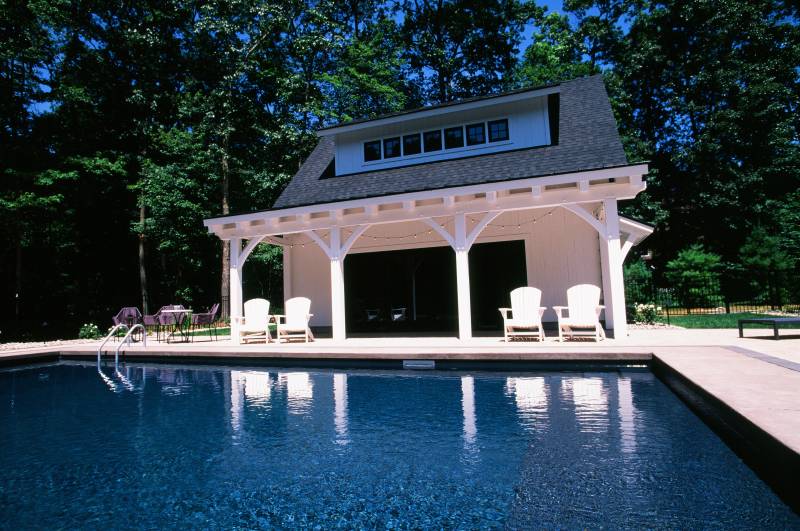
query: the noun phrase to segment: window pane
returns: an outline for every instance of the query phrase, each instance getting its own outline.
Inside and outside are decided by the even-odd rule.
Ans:
[[[488,122],[489,134],[489,142],[505,141],[509,139],[508,128],[508,119],[504,119],[500,120],[492,121]]]
[[[400,156],[400,139],[401,138],[397,137],[392,138],[384,139],[383,143],[384,151],[384,158],[394,158]]]
[[[485,134],[484,123],[478,124],[466,125],[467,135],[467,145],[475,145],[485,143]]]
[[[379,139],[375,141],[365,142],[364,145],[364,161],[366,162],[373,161],[381,159],[381,143]]]
[[[463,132],[463,128],[459,126],[460,127],[449,128],[444,130],[445,138],[445,148],[450,149],[454,148],[463,147],[464,143]]]
[[[442,149],[442,136],[440,130],[436,130],[434,131],[429,131],[424,133],[424,151],[426,152],[437,151]]]
[[[415,134],[411,135],[407,135],[403,137],[403,156],[419,154],[421,151],[421,147],[420,134]]]

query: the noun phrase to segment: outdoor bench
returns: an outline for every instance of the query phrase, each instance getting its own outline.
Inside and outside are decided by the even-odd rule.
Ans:
[[[739,337],[743,338],[743,324],[749,324],[767,325],[773,327],[775,341],[779,339],[779,326],[789,324],[800,324],[800,317],[778,317],[774,318],[760,318],[738,319]]]

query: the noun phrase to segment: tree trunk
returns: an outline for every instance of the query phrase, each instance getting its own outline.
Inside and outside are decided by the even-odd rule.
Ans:
[[[142,314],[149,314],[149,301],[147,285],[145,245],[145,240],[144,225],[146,217],[146,210],[142,200],[140,207],[139,217],[140,229],[138,237],[139,278],[140,282],[140,290],[142,301]]]
[[[220,241],[222,248],[221,279],[221,317],[224,319],[230,316],[230,247],[227,241]],[[228,154],[228,147],[229,137],[227,132],[223,138],[223,149],[221,162],[222,184],[222,215],[226,217],[230,212],[229,202],[230,172]]]
[[[16,247],[15,268],[15,318],[18,322],[20,318],[20,296],[22,285],[22,246],[20,240],[18,239]]]

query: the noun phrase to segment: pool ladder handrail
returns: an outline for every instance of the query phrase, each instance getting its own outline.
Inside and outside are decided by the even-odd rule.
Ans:
[[[115,354],[115,365],[117,365],[119,357],[120,350],[126,343],[130,344],[132,340],[131,336],[133,332],[137,330],[137,328],[141,328],[143,332],[143,347],[147,347],[147,335],[146,330],[142,324],[134,324],[128,331],[116,349]]]
[[[121,328],[128,329],[128,324],[121,323],[114,326],[108,334],[103,340],[98,348],[97,353],[97,358],[98,362],[100,361],[102,350],[105,345],[111,338],[115,336],[116,332]]]

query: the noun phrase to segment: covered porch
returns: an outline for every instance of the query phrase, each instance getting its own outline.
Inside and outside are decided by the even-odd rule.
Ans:
[[[230,244],[230,313],[234,327],[242,312],[242,266],[258,244],[280,245],[284,252],[284,299],[300,295],[312,299],[312,328],[329,329],[336,343],[348,337],[348,318],[370,309],[371,301],[353,309],[353,278],[346,282],[345,257],[358,254],[363,266],[356,279],[370,277],[372,282],[397,283],[403,274],[387,267],[370,267],[378,253],[408,253],[429,249],[451,249],[453,269],[429,268],[428,284],[412,276],[407,298],[397,303],[385,300],[390,314],[392,305],[405,311],[404,319],[417,319],[420,291],[450,283],[442,298],[454,293],[454,334],[463,341],[473,338],[473,312],[496,312],[495,308],[475,308],[472,295],[476,287],[515,268],[523,272],[512,281],[541,288],[545,307],[566,303],[566,288],[578,283],[591,283],[602,287],[605,325],[617,338],[627,335],[622,265],[629,250],[653,231],[647,226],[618,216],[618,201],[633,198],[645,188],[646,165],[641,164],[541,177],[446,188],[265,211],[210,219],[204,222],[210,231]],[[470,271],[470,253],[477,245],[516,242],[518,258],[511,260],[500,254],[492,265],[493,250],[486,250],[482,263],[491,265],[486,271]],[[507,291],[489,297],[490,302],[509,296]],[[273,307],[282,305],[282,301],[272,301]],[[235,328],[231,337],[239,337]],[[554,313],[544,319],[554,320]]]

